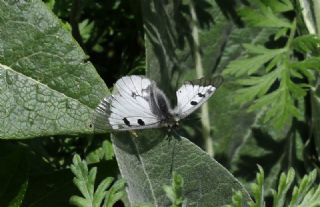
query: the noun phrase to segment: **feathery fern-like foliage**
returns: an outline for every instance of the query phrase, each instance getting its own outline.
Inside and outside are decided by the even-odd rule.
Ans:
[[[111,207],[119,200],[124,196],[125,192],[124,193],[125,182],[123,179],[119,179],[114,182],[114,178],[110,177],[107,177],[100,182],[100,183],[95,190],[95,185],[97,170],[97,168],[95,167],[89,170],[86,161],[82,160],[79,155],[75,155],[73,159],[73,163],[71,167],[71,170],[75,176],[73,182],[81,192],[82,196],[73,195],[70,199],[70,203],[76,206],[81,207]]]
[[[293,207],[297,206],[302,207],[313,207],[320,206],[320,185],[315,182],[317,175],[316,169],[303,177],[299,184],[294,186],[293,188],[291,187],[294,181],[295,175],[295,171],[291,167],[287,173],[281,173],[278,184],[277,190],[271,189],[273,204],[272,202],[272,207],[286,207],[284,206]],[[226,206],[229,207],[266,207],[266,202],[264,192],[264,172],[262,168],[258,165],[259,171],[256,176],[256,183],[252,184],[251,188],[254,201],[246,202],[243,201],[243,195],[239,192],[235,192],[232,198],[232,204]],[[290,197],[288,192],[292,192]]]
[[[231,75],[238,78],[238,82],[242,87],[237,92],[236,100],[241,103],[253,102],[249,109],[251,111],[266,108],[264,118],[265,122],[272,121],[273,125],[277,127],[281,127],[288,123],[291,123],[293,117],[303,119],[303,113],[299,108],[298,102],[306,95],[306,92],[310,86],[309,83],[314,80],[314,71],[320,71],[319,58],[312,55],[319,51],[320,38],[318,36],[309,34],[303,35],[299,34],[297,27],[297,14],[292,18],[287,18],[283,12],[290,12],[294,13],[294,6],[289,0],[277,1],[263,1],[251,0],[252,7],[244,7],[239,12],[243,19],[249,26],[274,29],[273,40],[274,42],[282,38],[283,44],[277,44],[277,47],[267,47],[264,45],[257,45],[253,43],[243,45],[246,51],[246,56],[230,63],[225,71],[225,75]]]
[[[183,201],[182,192],[184,181],[181,175],[178,174],[174,172],[172,174],[172,182],[171,186],[167,185],[166,184],[163,188],[166,193],[167,196],[170,200],[172,204],[171,203],[171,207],[181,207],[186,206],[186,202],[184,199]]]

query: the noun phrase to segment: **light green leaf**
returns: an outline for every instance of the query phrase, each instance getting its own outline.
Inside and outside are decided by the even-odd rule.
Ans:
[[[238,82],[243,85],[249,87],[244,87],[237,90],[235,100],[242,104],[245,103],[252,101],[254,98],[258,98],[266,94],[266,92],[270,89],[271,85],[275,82],[278,76],[278,70],[277,72],[276,70],[269,73],[264,76],[258,77],[253,77],[253,76],[249,78],[240,80]],[[262,106],[263,106],[263,104],[258,106],[258,108]]]
[[[319,207],[320,205],[320,185],[316,186],[310,190],[309,191],[305,196],[302,201],[299,207]]]
[[[104,202],[103,206],[106,207],[111,207],[124,196],[125,193],[124,190],[126,183],[123,179],[118,179],[111,187],[106,193],[105,195]]]
[[[10,202],[8,205],[8,207],[20,207],[22,205],[27,189],[28,185],[28,181],[24,181],[26,182],[22,183],[20,187],[18,192],[17,192],[15,197]]]
[[[237,77],[244,75],[250,75],[256,72],[266,63],[277,56],[277,55],[281,55],[286,50],[282,49],[262,49],[262,47],[255,47],[255,48],[251,45],[246,45],[247,48],[251,51],[255,53],[262,53],[260,54],[255,56],[237,60],[233,61],[229,64],[224,72],[224,74],[233,75]]]
[[[185,200],[185,203],[188,201],[183,199],[182,195],[183,189],[184,180],[183,179],[180,175],[174,172],[172,174],[172,181],[171,185],[164,185],[163,188],[168,198],[170,199],[171,203],[171,207],[182,207],[183,204]]]
[[[320,51],[320,37],[316,35],[309,34],[307,35],[302,35],[297,37],[293,39],[292,44],[292,48],[302,53],[309,53],[315,51]]]
[[[91,133],[90,123],[92,110],[87,106],[76,100],[68,97],[58,91],[50,89],[47,85],[43,84],[38,81],[24,75],[13,70],[13,69],[3,65],[0,65],[0,89],[1,93],[0,112],[0,116],[4,123],[0,127],[0,138],[5,139],[19,139],[32,138],[42,136],[62,135],[75,133],[80,134]]]
[[[38,0],[24,1],[6,1],[0,0],[0,74],[0,116],[3,122],[0,127],[0,139],[21,139],[48,136],[71,134],[88,134],[92,133],[90,125],[93,109],[107,93],[107,89],[91,64],[86,61],[86,57],[82,50],[72,38],[70,33],[64,30],[60,21],[50,12],[45,4]]]
[[[318,207],[320,203],[320,186],[314,183],[316,176],[316,170],[314,170],[310,173],[304,176],[299,185],[294,187],[292,197],[286,195],[291,186],[291,184],[294,178],[295,172],[291,167],[288,173],[289,174],[281,173],[281,177],[278,186],[278,191],[271,189],[274,195],[273,200],[273,207],[282,207],[286,206],[293,207]],[[265,207],[267,198],[264,194],[264,173],[263,169],[259,167],[259,171],[257,174],[255,183],[252,183],[252,190],[254,197],[254,201],[245,202],[240,192],[236,192],[233,196],[232,205],[228,205],[228,207]]]
[[[278,186],[277,191],[273,190],[272,192],[273,196],[273,207],[280,207],[284,206],[286,200],[286,196],[289,189],[290,188],[295,176],[295,172],[293,168],[290,168],[287,174],[283,173],[281,173],[279,182]]]
[[[265,7],[261,6],[259,10],[254,10],[251,8],[243,8],[239,10],[240,15],[243,17],[244,21],[250,25],[250,26],[259,27],[261,27],[282,28],[280,27],[290,28],[291,26],[290,22],[284,18],[280,17],[279,17],[274,13],[270,7]]]
[[[70,198],[70,203],[77,206],[82,207],[112,207],[114,203],[115,203],[123,197],[125,184],[124,180],[120,179],[113,183],[114,178],[110,177],[107,177],[101,181],[97,188],[95,190],[96,173],[97,175],[97,168],[95,167],[89,170],[86,161],[82,160],[79,155],[75,155],[73,159],[73,163],[71,166],[71,170],[75,176],[73,181],[74,183],[80,191],[82,195],[82,197],[74,195]]]
[[[109,160],[113,159],[114,155],[113,151],[112,144],[109,140],[105,140],[102,142],[102,146],[89,153],[86,158],[86,160],[88,164],[97,163],[103,160]]]
[[[303,71],[310,69],[320,71],[320,58],[318,57],[311,57],[301,61],[292,62],[291,65],[292,68],[297,69],[303,73]],[[309,75],[308,76],[309,78]]]
[[[271,50],[267,48],[262,45],[258,45],[245,43],[244,45],[243,43],[243,46],[247,51],[249,54],[262,54],[271,53]]]
[[[272,8],[273,11],[278,12],[285,12],[290,11],[294,9],[292,4],[290,0],[263,0],[264,3]]]
[[[274,37],[274,40],[278,40],[279,38],[284,37],[287,35],[288,29],[289,28],[282,28],[280,29],[276,32],[276,33]]]
[[[317,175],[317,171],[315,170],[313,170],[313,171],[303,177],[298,186],[295,186],[292,193],[292,198],[290,202],[289,207],[294,207],[300,204],[304,199],[307,193],[310,193],[308,197],[310,198],[309,196],[315,192],[312,190],[312,186],[315,181]],[[320,197],[316,198],[317,201],[320,202]],[[310,200],[308,201],[304,201],[306,202],[310,202]],[[315,193],[318,194],[319,192]],[[308,191],[311,190],[311,192]]]

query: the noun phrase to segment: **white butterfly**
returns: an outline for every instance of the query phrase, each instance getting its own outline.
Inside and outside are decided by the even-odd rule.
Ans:
[[[157,87],[155,82],[143,76],[132,75],[123,77],[116,82],[112,95],[105,97],[95,110],[94,126],[96,130],[107,130],[109,129],[118,131],[142,129],[153,128],[168,127],[172,128],[178,126],[179,121],[189,115],[201,106],[204,102],[208,100],[222,81],[222,77],[218,77],[211,79],[202,78],[194,81],[185,82],[176,92],[177,100],[177,105],[175,108],[171,108],[168,99],[164,93]]]

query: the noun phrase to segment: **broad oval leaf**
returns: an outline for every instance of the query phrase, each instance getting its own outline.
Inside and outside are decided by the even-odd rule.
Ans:
[[[22,1],[10,1],[0,0],[0,65],[0,116],[4,124],[0,124],[0,139],[19,139],[66,134],[84,134],[91,133],[90,124],[92,110],[107,93],[107,88],[96,72],[91,63],[86,61],[86,57],[79,45],[74,41],[70,33],[64,29],[62,24],[47,8],[45,4],[38,0]]]
[[[165,137],[166,130],[149,130],[146,132],[137,132],[139,137],[130,137],[127,133],[122,133],[113,138],[114,147],[117,160],[121,173],[127,183],[127,191],[130,204],[133,205],[144,203],[151,203],[155,206],[169,206],[170,202],[163,189],[163,185],[170,185],[173,171],[181,175],[184,180],[183,193],[182,197],[187,200],[187,206],[222,206],[229,203],[234,190],[241,190],[245,196],[247,200],[250,200],[249,194],[235,178],[221,165],[201,149],[183,137]]]

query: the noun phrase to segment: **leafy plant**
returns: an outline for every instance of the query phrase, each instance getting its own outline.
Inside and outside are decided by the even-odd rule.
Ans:
[[[298,185],[296,185],[292,188],[295,176],[295,171],[291,167],[287,173],[281,173],[279,180],[278,185],[276,190],[270,189],[272,196],[272,205],[270,204],[267,205],[265,190],[270,190],[264,188],[264,172],[262,168],[258,165],[259,171],[256,175],[256,183],[251,183],[251,188],[254,201],[250,201],[248,202],[244,201],[241,193],[237,192],[233,195],[232,200],[232,204],[226,206],[229,207],[262,207],[266,206],[279,207],[286,207],[284,206],[292,207],[296,206],[303,207],[315,207],[320,206],[320,185],[315,182],[317,177],[317,171],[315,170],[304,176],[300,181]],[[292,191],[291,197],[287,195]]]
[[[75,155],[73,159],[73,163],[71,166],[71,170],[75,176],[73,181],[82,194],[82,197],[74,195],[70,198],[70,203],[77,206],[82,207],[111,207],[124,196],[125,192],[124,193],[125,181],[122,179],[118,179],[113,184],[114,178],[110,177],[104,178],[97,187],[95,190],[95,185],[97,170],[97,168],[95,167],[89,170],[86,161],[82,160],[79,155]]]
[[[293,117],[303,120],[303,112],[298,108],[302,107],[300,103],[312,85],[308,84],[315,80],[314,72],[319,70],[319,59],[316,54],[319,50],[320,39],[317,35],[307,34],[303,35],[298,28],[298,13],[295,14],[294,7],[290,0],[284,0],[282,1],[249,1],[257,7],[243,7],[239,12],[243,19],[249,26],[274,29],[272,43],[278,41],[276,45],[274,44],[267,47],[263,45],[251,44],[242,44],[247,52],[245,57],[230,63],[223,74],[232,75],[238,78],[237,82],[242,86],[237,92],[236,100],[241,103],[246,103],[254,101],[249,110],[251,111],[266,108],[264,115],[264,122],[272,121],[273,125],[279,128],[290,124]],[[294,13],[293,17],[289,18],[284,14],[289,12]]]
[[[103,0],[87,1],[46,0],[47,6],[39,0],[22,1],[0,0],[0,118],[2,122],[0,126],[0,162],[3,169],[0,174],[0,207],[8,205],[42,207],[68,206],[68,201],[77,206],[112,206],[123,194],[124,183],[122,179],[115,180],[119,173],[126,181],[127,200],[122,200],[126,206],[221,206],[230,201],[233,193],[231,189],[238,191],[238,201],[245,204],[264,205],[272,182],[283,169],[294,166],[297,177],[302,177],[310,166],[318,165],[320,142],[319,129],[320,87],[317,80],[319,60],[318,55],[317,21],[308,21],[306,25],[312,34],[307,33],[300,15],[305,15],[307,2],[312,2],[313,8],[309,9],[312,18],[318,16],[316,0],[300,1],[305,7],[301,10],[294,1],[255,0],[244,6],[238,0],[236,5],[214,0],[140,1]],[[130,74],[144,74],[158,82],[159,86],[174,97],[175,89],[185,80],[191,80],[198,76],[212,76],[223,72],[228,64],[225,82],[208,103],[208,108],[200,116],[205,122],[183,123],[178,134],[170,139],[166,129],[145,130],[136,132],[139,138],[131,137],[129,133],[99,134],[94,137],[91,122],[94,109],[103,98],[109,94],[109,88],[119,77]],[[253,202],[243,185],[226,169],[231,169],[244,182],[254,178],[255,163],[262,164],[266,172],[260,175],[253,194],[257,200]],[[312,205],[316,203],[317,191],[303,189],[298,186],[296,200],[292,199],[292,204]],[[291,185],[282,185],[274,194],[277,205],[290,205],[283,195],[291,194]],[[278,132],[260,122],[260,114],[264,112],[264,121],[271,121],[278,126],[289,126]],[[251,101],[251,110],[259,109],[259,113],[244,111]],[[74,154],[81,154],[82,160],[77,156],[73,158],[72,173],[69,166]],[[243,24],[236,11],[240,7],[241,18],[248,24]],[[235,91],[242,96],[233,101]],[[289,172],[284,183],[291,183]],[[95,163],[95,167],[89,170],[88,165]],[[97,175],[97,170],[102,178],[101,183]],[[236,57],[241,59],[230,64]],[[77,185],[72,185],[72,177]],[[193,118],[200,114],[193,114]]]
[[[182,207],[187,205],[186,200],[183,200],[182,194],[183,186],[184,182],[182,177],[178,174],[174,172],[173,171],[172,178],[172,182],[171,186],[167,185],[166,184],[163,188],[166,193],[167,196],[170,200],[172,204],[171,203],[171,207]]]

